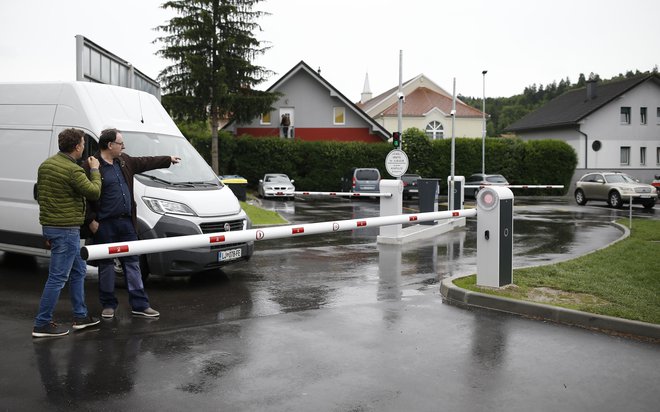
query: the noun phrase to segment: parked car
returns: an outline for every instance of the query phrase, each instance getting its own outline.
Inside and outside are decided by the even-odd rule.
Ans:
[[[487,174],[477,173],[468,177],[465,181],[465,186],[505,186],[510,184],[505,177],[500,174]],[[481,188],[472,188],[468,189],[466,188],[464,192],[466,196],[471,196],[476,199],[477,194]]]
[[[621,208],[624,203],[632,200],[633,204],[642,204],[646,209],[650,209],[654,207],[656,203],[658,195],[656,190],[652,185],[641,183],[632,177],[624,173],[616,172],[598,172],[585,174],[576,183],[576,189],[574,193],[575,199],[578,205],[585,205],[587,201],[594,200],[606,201],[612,207],[617,208]]]
[[[295,191],[294,180],[291,180],[286,174],[276,173],[269,173],[264,175],[263,179],[259,180],[257,191],[259,196],[265,198],[272,197],[295,199]]]
[[[403,199],[410,199],[414,196],[418,196],[418,190],[417,181],[422,177],[417,174],[405,174],[400,177],[403,183]]]
[[[342,191],[347,192],[379,192],[379,183],[381,176],[379,170],[376,168],[351,168],[342,179]]]

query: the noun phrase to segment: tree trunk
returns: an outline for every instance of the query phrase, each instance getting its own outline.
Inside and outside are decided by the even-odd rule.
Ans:
[[[211,111],[211,150],[212,168],[215,174],[219,176],[219,141],[218,136],[219,118],[217,108],[213,107]]]

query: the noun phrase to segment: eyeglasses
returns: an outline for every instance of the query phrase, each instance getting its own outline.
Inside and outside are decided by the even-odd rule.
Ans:
[[[125,145],[123,141],[121,142],[115,142],[117,141],[111,143],[119,145],[121,145],[121,148],[125,148]]]

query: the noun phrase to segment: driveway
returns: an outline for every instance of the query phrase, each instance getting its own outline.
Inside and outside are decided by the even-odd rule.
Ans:
[[[447,276],[475,272],[475,222],[468,220],[466,228],[417,244],[400,247],[376,244],[377,229],[258,242],[251,261],[227,267],[224,271],[183,279],[154,279],[146,287],[154,306],[163,315],[157,320],[131,318],[125,290],[118,290],[120,305],[117,318],[93,330],[77,332],[63,338],[32,340],[30,328],[47,271],[47,260],[0,254],[0,317],[4,332],[0,354],[0,410],[97,410],[350,411],[452,410],[539,411],[575,410],[586,411],[655,410],[660,400],[660,346],[581,329],[483,311],[470,311],[443,304],[439,295],[439,281]],[[514,219],[514,267],[569,258],[604,245],[621,235],[608,222],[629,212],[596,206],[579,207],[566,198],[534,199],[517,198]],[[292,223],[377,216],[378,201],[332,199],[263,202],[265,207],[278,208]],[[100,313],[96,278],[87,280],[87,299],[91,312]],[[66,321],[70,310],[65,288],[55,317]],[[634,209],[635,215],[657,219],[660,210],[645,211]]]

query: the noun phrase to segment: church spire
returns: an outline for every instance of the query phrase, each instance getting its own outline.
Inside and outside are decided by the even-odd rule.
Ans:
[[[368,74],[366,72],[365,77],[364,86],[362,91],[360,103],[364,103],[369,100],[372,99],[372,93],[370,89]]]

